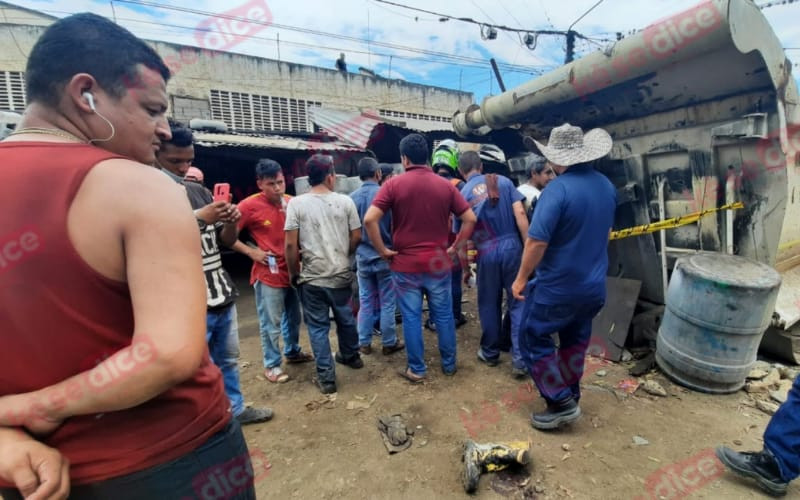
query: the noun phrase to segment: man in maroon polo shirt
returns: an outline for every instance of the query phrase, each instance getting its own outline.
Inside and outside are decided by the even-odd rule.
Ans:
[[[443,372],[447,375],[456,373],[456,344],[450,280],[453,260],[459,250],[463,249],[474,228],[476,217],[463,197],[453,185],[433,172],[427,164],[429,152],[426,140],[420,134],[409,134],[400,143],[401,161],[406,173],[388,181],[382,186],[365,215],[364,222],[370,239],[380,255],[391,262],[390,267],[403,320],[403,328],[408,358],[408,366],[400,375],[414,384],[424,381],[427,368],[423,358],[424,350],[421,321],[422,289],[428,290],[430,311],[436,325]],[[379,235],[379,222],[384,213],[392,211],[394,250],[388,250]],[[452,212],[462,221],[461,230],[452,245],[448,248],[449,217]]]

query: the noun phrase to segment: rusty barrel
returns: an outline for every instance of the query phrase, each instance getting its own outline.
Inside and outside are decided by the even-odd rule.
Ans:
[[[721,394],[735,392],[742,387],[756,356],[761,339],[770,322],[781,281],[779,273],[768,265],[740,256],[706,252],[700,252],[677,260],[668,288],[665,311],[658,333],[656,356],[657,363],[669,378],[682,385],[698,391]]]

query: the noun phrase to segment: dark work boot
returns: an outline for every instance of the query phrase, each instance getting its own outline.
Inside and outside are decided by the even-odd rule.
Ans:
[[[353,369],[358,369],[363,368],[364,364],[359,354],[355,354],[354,356],[349,359],[345,359],[343,355],[339,352],[337,352],[334,357],[336,362],[347,366]]]
[[[542,430],[546,430],[555,429],[563,425],[569,424],[577,420],[581,415],[581,411],[579,406],[574,399],[570,398],[565,401],[549,404],[544,412],[531,414],[531,423],[534,428]]]
[[[738,475],[754,479],[763,490],[772,495],[786,495],[788,483],[782,479],[778,464],[772,455],[765,451],[759,452],[737,452],[725,446],[721,446],[715,449],[716,455],[722,463]]]

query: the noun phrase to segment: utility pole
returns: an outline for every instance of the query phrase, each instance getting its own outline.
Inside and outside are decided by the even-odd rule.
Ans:
[[[572,62],[574,59],[575,37],[575,31],[569,30],[566,34],[566,47],[565,64]]]
[[[490,60],[491,66],[497,79],[499,87],[501,92],[505,92],[506,89],[498,68],[495,58],[491,58]]]

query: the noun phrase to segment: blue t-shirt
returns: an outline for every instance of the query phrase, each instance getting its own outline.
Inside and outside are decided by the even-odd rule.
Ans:
[[[507,177],[497,175],[498,183],[499,199],[496,205],[492,206],[488,199],[488,193],[485,175],[479,174],[471,177],[460,191],[478,218],[472,238],[475,243],[480,255],[491,252],[521,249],[522,245],[512,207],[513,202],[524,201],[524,197]]]
[[[361,240],[356,250],[356,262],[358,267],[363,271],[369,271],[388,270],[389,266],[388,262],[381,258],[370,241],[366,229],[363,225],[365,215],[372,202],[379,190],[379,185],[373,181],[365,181],[360,188],[355,191],[350,195],[356,206],[362,224],[361,233],[362,231]],[[379,223],[380,233],[383,241],[386,247],[391,249],[391,212],[387,212],[381,219]]]
[[[608,178],[587,165],[577,165],[571,167],[547,185],[538,200],[528,234],[530,238],[546,242],[548,246],[542,259],[536,270],[536,286],[533,293],[535,302],[551,305],[569,303],[581,303],[605,299],[609,233],[613,225],[616,203],[616,190]]]

